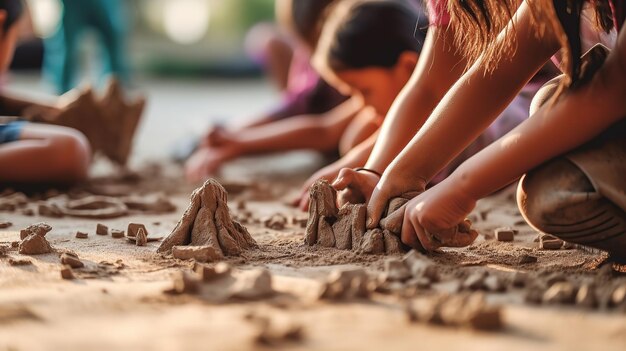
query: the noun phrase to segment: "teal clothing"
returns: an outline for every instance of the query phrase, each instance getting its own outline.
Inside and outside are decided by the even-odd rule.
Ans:
[[[102,81],[110,75],[114,75],[127,84],[129,76],[127,59],[125,53],[126,20],[125,5],[123,0],[62,0],[63,6],[63,12],[57,31],[45,43],[44,74],[53,81],[58,93],[62,94],[72,89],[76,85],[79,66],[79,50],[82,37],[87,30],[92,30],[96,32],[102,50],[101,77]]]
[[[4,124],[0,124],[0,144],[12,142],[19,140],[23,128],[27,122],[23,121],[15,121]]]

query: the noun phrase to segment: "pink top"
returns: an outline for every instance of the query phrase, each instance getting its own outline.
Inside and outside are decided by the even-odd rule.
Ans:
[[[429,21],[431,25],[438,26],[445,26],[449,24],[450,20],[450,15],[447,10],[447,0],[428,0],[427,4]]]

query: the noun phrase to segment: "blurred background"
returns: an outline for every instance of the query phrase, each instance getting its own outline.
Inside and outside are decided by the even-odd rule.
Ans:
[[[11,70],[4,80],[4,86],[8,91],[31,97],[49,99],[69,89],[58,82],[63,78],[58,67],[64,64],[67,71],[77,71],[68,88],[82,84],[102,85],[101,78],[107,55],[102,35],[93,28],[85,28],[73,50],[77,51],[76,60],[63,60],[61,53],[72,49],[59,44],[59,38],[78,32],[80,16],[101,16],[103,12],[99,5],[112,12],[105,26],[113,28],[113,38],[123,42],[116,50],[125,67],[128,92],[145,94],[148,102],[137,136],[131,163],[168,157],[174,144],[183,139],[201,134],[210,124],[217,123],[244,122],[260,112],[269,109],[279,96],[277,91],[265,78],[258,64],[246,54],[245,45],[246,32],[256,24],[274,20],[274,0],[25,0],[30,9],[30,18],[23,31]]]

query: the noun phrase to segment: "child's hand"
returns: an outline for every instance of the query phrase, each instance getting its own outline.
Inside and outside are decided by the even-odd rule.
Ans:
[[[209,130],[202,141],[201,145],[203,146],[218,147],[227,145],[233,142],[235,140],[232,136],[225,128],[220,125],[215,125]]]
[[[204,146],[199,148],[185,163],[185,173],[187,180],[191,183],[198,183],[205,180],[217,171],[218,171],[224,162],[236,157],[238,153],[236,145],[228,145],[230,146],[218,147],[210,147]]]
[[[476,238],[478,233],[470,228],[471,222],[464,220],[474,207],[476,200],[471,197],[456,184],[447,179],[408,202],[405,213],[401,237],[403,243],[417,249],[434,250],[440,247],[462,247],[470,245]]]
[[[361,203],[369,201],[373,191],[379,181],[379,177],[375,173],[364,171],[359,171],[349,168],[343,168],[332,184],[332,186],[341,194],[338,197],[339,207],[343,206],[346,203]]]

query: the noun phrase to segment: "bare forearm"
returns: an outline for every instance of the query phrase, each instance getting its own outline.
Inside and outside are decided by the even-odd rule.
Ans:
[[[366,165],[367,168],[374,169],[382,173],[422,126],[430,114],[450,87],[459,78],[466,63],[453,46],[453,27],[433,27],[429,31],[424,48],[421,53],[419,62],[411,78],[394,103],[385,119],[377,142]]]
[[[524,86],[558,48],[558,43],[554,37],[538,37],[530,28],[531,17],[526,5],[522,5],[523,11],[516,13],[515,32],[517,48],[511,59],[503,59],[492,73],[488,73],[482,59],[478,60],[449,91],[431,115],[423,127],[394,161],[391,166],[392,170],[402,172],[416,179],[428,181],[440,170],[462,151],[485,130],[506,107]],[[507,39],[501,36],[499,40]]]
[[[454,177],[466,191],[477,199],[488,195],[515,180],[525,173],[545,162],[578,147],[592,139],[618,121],[626,116],[626,107],[623,103],[623,97],[626,93],[626,88],[623,79],[626,72],[619,62],[618,52],[614,51],[605,64],[588,85],[582,87],[564,96],[553,105],[549,103],[538,110],[536,114],[501,139],[468,161],[455,172]]]
[[[313,149],[321,151],[331,151],[337,149],[341,135],[360,107],[353,102],[346,102],[326,116],[300,116],[240,131],[235,138],[243,153],[260,153],[300,149]]]

